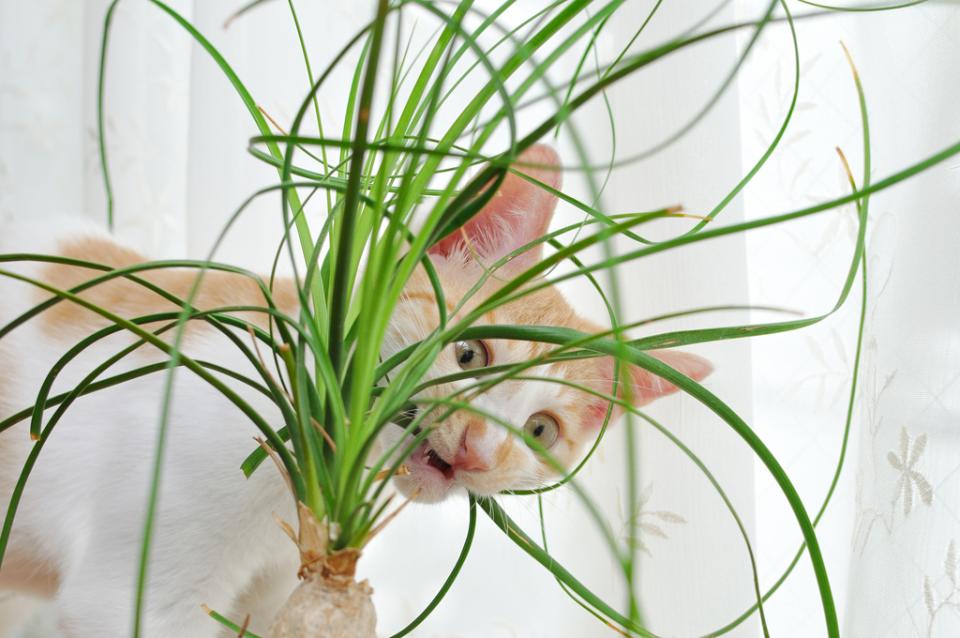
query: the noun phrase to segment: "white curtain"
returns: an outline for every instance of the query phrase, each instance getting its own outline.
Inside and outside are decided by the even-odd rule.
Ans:
[[[960,290],[959,157],[872,199],[868,236],[868,291],[863,363],[843,473],[818,531],[845,637],[947,637],[960,634],[960,591],[956,542],[960,537]],[[256,130],[222,73],[178,25],[147,1],[124,0],[115,14],[107,83],[107,134],[118,234],[153,257],[203,257],[227,216],[256,188],[275,182],[276,173],[245,153],[246,141]],[[850,190],[834,147],[842,147],[859,182],[863,173],[860,119],[852,77],[838,41],[845,42],[860,72],[870,110],[874,181],[903,168],[960,138],[960,11],[946,4],[928,3],[897,12],[840,14],[798,22],[801,86],[795,118],[780,148],[746,190],[713,224],[729,224],[841,196]],[[96,76],[104,0],[0,0],[0,225],[21,217],[78,215],[101,221],[106,207],[96,143]],[[841,447],[860,309],[859,283],[843,309],[806,331],[696,348],[717,364],[708,386],[747,419],[783,464],[813,517],[828,491]],[[661,636],[699,636],[731,621],[753,601],[752,578],[742,539],[716,493],[674,446],[638,422],[642,511],[641,595],[649,628]],[[857,218],[848,207],[799,222],[711,242],[629,266],[620,276],[627,320],[698,306],[743,303],[784,306],[815,316],[833,307],[851,258]],[[613,174],[604,199],[610,212],[628,212],[679,203],[694,214],[708,211],[757,160],[778,130],[793,90],[794,56],[788,29],[780,24],[764,34],[731,89],[702,123],[663,153]],[[566,598],[552,579],[481,517],[475,548],[451,593],[415,636],[578,638],[615,635]],[[763,590],[778,579],[801,543],[794,517],[767,471],[727,426],[687,397],[665,399],[650,412],[692,448],[716,475],[748,528]],[[383,636],[402,627],[433,595],[459,551],[466,525],[465,499],[438,506],[412,506],[367,550],[361,567],[374,586]],[[270,2],[224,29],[224,19],[244,3],[234,0],[170,1],[222,51],[264,109],[282,125],[290,122],[308,83],[286,3]],[[608,93],[616,119],[618,157],[642,151],[681,127],[711,95],[748,41],[746,32],[672,56]],[[594,591],[619,604],[624,588],[575,496],[561,490],[544,499],[551,552]],[[807,555],[765,607],[771,636],[794,638],[826,635],[816,585]],[[301,2],[297,6],[315,67],[326,61],[373,12],[368,2]],[[625,525],[624,424],[606,440],[583,482],[619,534]],[[263,248],[279,237],[275,197],[258,201],[218,257],[263,270],[273,256]],[[640,40],[640,47],[662,42],[709,13],[712,3],[665,1]],[[655,3],[631,1],[597,44],[600,61],[617,55]],[[611,150],[606,111],[597,103],[578,120],[597,159]],[[652,326],[669,330],[779,318],[760,312],[716,315]],[[342,69],[319,98],[326,121],[335,123],[349,75]],[[759,17],[766,2],[741,0],[723,5],[711,25]],[[508,497],[503,503],[530,532],[536,532],[536,502]],[[13,636],[29,602],[13,597],[2,606],[5,636]],[[689,227],[673,220],[645,231],[663,238]],[[584,285],[567,289],[587,312],[596,305]],[[728,635],[761,636],[756,616]],[[586,185],[573,173],[566,180],[571,193],[589,199]],[[417,30],[425,38],[435,25],[423,16]],[[576,219],[575,210],[561,208],[559,224]],[[545,113],[534,109],[520,121],[529,126]],[[542,4],[523,0],[516,15]],[[573,161],[572,149],[561,141],[561,154]],[[790,1],[796,14],[815,10]]]
[[[818,529],[845,635],[880,637],[946,637],[960,634],[955,550],[960,508],[960,402],[960,300],[956,243],[960,230],[955,211],[960,191],[960,159],[950,159],[920,176],[872,198],[868,230],[868,287],[863,362],[846,464],[831,505]],[[873,146],[871,174],[874,182],[960,140],[960,123],[955,110],[960,86],[960,12],[947,3],[929,3],[894,12],[848,14],[798,23],[802,80],[797,116],[780,150],[746,195],[749,216],[799,208],[850,192],[833,146],[845,151],[859,183],[862,173],[861,127],[851,73],[839,44],[845,42],[860,73],[868,105]],[[858,283],[845,309],[812,330],[754,341],[754,425],[783,462],[812,513],[816,511],[828,488],[840,449],[861,303]],[[854,210],[848,209],[750,236],[747,242],[752,302],[784,303],[813,314],[829,310],[839,292],[856,233]],[[760,153],[784,113],[792,86],[793,54],[784,28],[763,41],[739,82],[744,166]],[[797,547],[797,535],[778,495],[757,472],[757,531],[768,584]],[[803,561],[796,575],[770,603],[771,619],[785,635],[810,636],[824,633],[812,576]],[[798,15],[811,9],[791,3]]]

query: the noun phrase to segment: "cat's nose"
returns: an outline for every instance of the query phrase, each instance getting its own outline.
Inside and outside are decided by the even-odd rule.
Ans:
[[[455,470],[472,471],[486,471],[491,469],[491,463],[488,455],[484,453],[483,439],[486,433],[486,425],[481,419],[471,419],[464,431],[459,449],[451,465]]]

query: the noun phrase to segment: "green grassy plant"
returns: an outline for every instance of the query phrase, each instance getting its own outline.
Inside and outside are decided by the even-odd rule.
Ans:
[[[111,326],[79,342],[50,373],[36,404],[4,420],[1,430],[28,419],[36,444],[19,481],[0,536],[0,553],[5,549],[22,491],[35,461],[67,408],[79,397],[150,374],[165,374],[166,401],[160,415],[141,555],[132,635],[139,635],[159,481],[163,471],[171,381],[182,367],[221,391],[258,427],[265,442],[242,465],[248,476],[271,454],[280,463],[302,508],[301,525],[318,525],[327,538],[318,550],[332,556],[360,549],[397,508],[385,492],[382,472],[397,473],[401,462],[369,456],[380,430],[398,422],[412,434],[427,415],[472,408],[460,396],[426,402],[417,398],[425,371],[444,346],[459,339],[488,338],[527,340],[552,344],[553,350],[534,361],[486,370],[469,391],[514,378],[536,378],[536,366],[566,358],[608,355],[660,375],[706,406],[749,447],[770,474],[793,513],[804,543],[780,578],[769,588],[760,583],[749,534],[712,471],[669,429],[620,399],[606,397],[667,437],[706,476],[738,525],[753,572],[756,603],[708,636],[723,636],[756,613],[769,636],[763,606],[806,554],[816,578],[826,636],[839,636],[835,604],[816,532],[836,487],[850,430],[863,328],[863,299],[849,407],[832,485],[812,518],[780,462],[743,418],[718,396],[648,354],[649,350],[798,330],[824,320],[845,303],[858,277],[866,285],[865,238],[869,197],[959,153],[960,143],[875,182],[870,180],[870,138],[864,93],[854,70],[863,128],[864,174],[847,195],[802,209],[721,226],[721,212],[764,166],[789,127],[801,82],[794,20],[817,18],[830,6],[793,18],[782,0],[772,0],[756,19],[709,29],[701,24],[658,46],[643,50],[634,43],[662,4],[657,2],[627,47],[607,63],[596,59],[595,43],[625,1],[562,0],[544,4],[517,28],[506,27],[502,18],[512,1],[485,15],[469,1],[376,0],[369,23],[321,68],[310,61],[293,0],[287,0],[310,86],[287,132],[275,130],[223,55],[189,21],[161,0],[146,0],[179,24],[223,72],[249,113],[257,133],[250,140],[249,153],[278,170],[278,183],[252,195],[235,213],[206,260],[157,262],[121,269],[41,255],[0,255],[0,275],[23,279],[56,296],[0,329],[0,337],[59,300],[69,299],[110,320]],[[615,274],[617,267],[669,250],[832,211],[849,202],[857,205],[859,229],[848,272],[834,307],[824,315],[748,325],[724,325],[630,339],[622,322]],[[795,54],[793,95],[782,124],[765,151],[723,198],[685,233],[654,243],[636,233],[651,220],[682,215],[674,208],[627,215],[609,213],[603,206],[604,173],[654,154],[689,133],[731,85],[754,44],[775,21],[787,23]],[[555,131],[567,136],[578,155],[569,168],[583,173],[591,193],[588,202],[559,191],[554,194],[582,213],[583,221],[540,239],[554,250],[542,262],[509,279],[498,292],[461,319],[451,318],[426,252],[430,246],[468,221],[493,195],[523,150]],[[675,52],[741,31],[749,33],[748,44],[717,90],[690,121],[654,147],[633,158],[612,157],[595,166],[574,119],[577,110]],[[434,599],[395,637],[409,634],[439,604],[459,573],[470,550],[479,510],[558,580],[565,593],[608,626],[625,635],[653,636],[632,593],[624,605],[600,599],[547,552],[547,529],[538,543],[509,518],[496,500],[471,498],[463,550]],[[289,317],[273,305],[270,279],[214,261],[217,247],[253,199],[278,194],[285,239],[275,261],[288,258],[299,279],[300,314]],[[547,285],[581,277],[589,280],[608,308],[612,330],[596,336],[547,326],[472,326],[481,314]],[[137,276],[141,270],[170,267],[233,271],[257,282],[269,303],[263,308],[196,310],[191,294],[180,300]],[[384,362],[379,355],[388,320],[410,275],[422,265],[434,280],[442,324],[431,336]],[[126,320],[77,296],[84,288],[122,276],[174,301],[181,311]],[[186,324],[203,321],[229,337],[258,373],[251,379],[187,356],[178,349]],[[564,484],[582,499],[620,569],[629,593],[636,579],[636,530],[618,540],[575,477],[596,449],[595,443],[586,459],[554,485],[513,496],[533,499]],[[52,385],[62,367],[89,346],[122,329],[136,335],[136,343],[92,370],[71,392],[51,396]],[[39,260],[82,265],[104,273],[73,290],[59,290],[2,268],[3,262]],[[338,65],[354,65],[339,135],[321,119],[317,98]],[[106,13],[99,81],[100,148],[111,225],[114,214],[103,125],[109,31],[116,0]],[[217,376],[230,375],[270,398],[283,415],[283,424],[269,423]],[[169,361],[111,375],[110,367],[143,344],[161,349]],[[414,56],[403,41],[407,16],[431,19],[435,28],[428,47]],[[517,113],[546,101],[552,112],[528,132],[518,129]],[[266,331],[232,314],[241,309],[269,314],[271,326]],[[577,53],[579,61],[571,75],[558,81],[559,59]],[[637,486],[636,459],[630,456],[625,484],[632,495]],[[629,237],[635,245],[616,255],[609,246],[615,236]],[[447,101],[455,89],[467,105],[451,115]],[[211,610],[212,619],[248,636],[236,623]],[[599,261],[584,262],[584,250],[602,247]],[[244,5],[233,19],[259,8],[260,0]],[[627,520],[636,520],[637,498],[630,497]],[[252,333],[266,360],[241,336]],[[724,308],[694,308],[681,314],[707,314]],[[404,451],[410,453],[427,434],[421,431]],[[633,450],[633,427],[626,427],[626,449]],[[413,420],[406,416],[413,403],[422,408]],[[318,133],[302,132],[312,117]],[[564,262],[571,267],[559,275],[553,269]],[[44,422],[44,409],[58,409]],[[505,258],[487,273],[494,277]]]

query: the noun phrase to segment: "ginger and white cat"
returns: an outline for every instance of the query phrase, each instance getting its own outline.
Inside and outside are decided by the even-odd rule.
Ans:
[[[218,635],[219,627],[200,610],[201,603],[239,618],[251,614],[253,631],[264,629],[296,583],[298,553],[273,520],[272,512],[294,521],[292,499],[279,473],[266,466],[245,480],[238,467],[252,449],[257,431],[235,406],[198,378],[181,369],[176,378],[143,620],[147,638],[198,638]],[[54,598],[60,631],[69,638],[120,637],[131,632],[134,591],[161,399],[162,374],[155,374],[83,397],[68,410],[43,450],[24,493],[0,575],[0,587],[33,591]],[[438,501],[465,488],[481,495],[537,485],[554,476],[552,469],[520,439],[475,414],[462,411],[430,426],[430,437],[409,459],[410,474],[394,479],[400,491],[424,501]],[[546,233],[556,198],[519,177],[509,175],[497,195],[466,227],[437,244],[430,252],[451,309],[484,273],[478,260],[487,264]],[[556,383],[510,380],[472,399],[475,406],[533,434],[563,463],[573,463],[596,436],[607,405],[596,397]],[[0,420],[33,404],[45,374],[68,348],[108,322],[72,303],[61,302],[0,339]],[[100,234],[60,233],[18,225],[0,229],[0,253],[53,253],[121,267],[144,259]],[[564,326],[592,333],[600,329],[581,318],[557,290],[547,288],[486,314],[480,323]],[[415,274],[393,316],[383,354],[388,355],[427,336],[438,324],[434,293],[424,273]],[[451,343],[427,374],[437,378],[463,369],[526,360],[549,348],[537,343],[494,340]],[[160,297],[131,282],[116,280],[83,292],[83,296],[124,316],[134,317],[175,308]],[[183,349],[193,357],[253,375],[244,357],[221,335],[197,321],[188,331]],[[257,287],[240,276],[209,272],[196,303],[200,308],[264,304]],[[0,498],[5,507],[31,446],[25,422],[0,434]],[[538,375],[575,381],[609,393],[613,366],[609,359],[597,358],[557,363],[535,369]],[[65,369],[53,393],[71,389],[85,374],[132,341],[131,335],[118,334],[90,348]],[[0,327],[49,296],[30,285],[0,275]],[[52,264],[0,264],[0,270],[16,271],[66,290],[99,274],[94,271]],[[522,169],[540,180],[559,187],[558,161],[552,149],[537,145],[520,158],[544,168]],[[184,298],[196,274],[192,270],[153,270],[141,276]],[[655,376],[634,368],[634,400],[642,404],[676,389]],[[657,356],[690,377],[702,380],[712,367],[696,355],[665,351]],[[165,358],[146,345],[106,373],[113,374]],[[267,398],[245,386],[229,382],[259,413],[281,419]],[[279,282],[274,294],[281,309],[295,317],[296,297],[292,282]],[[541,251],[533,248],[507,264],[500,272],[505,278],[537,262]],[[500,285],[501,278],[492,277],[461,312],[468,311]],[[448,396],[466,381],[430,388],[430,396]],[[399,427],[389,427],[385,438],[405,436]]]

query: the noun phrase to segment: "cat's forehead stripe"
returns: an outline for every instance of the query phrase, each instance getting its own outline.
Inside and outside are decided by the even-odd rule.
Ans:
[[[406,301],[424,303],[431,307],[435,310],[437,306],[436,294],[431,291],[414,291],[404,291],[401,297],[401,302]],[[447,311],[452,312],[455,307],[452,302],[448,299],[445,304]]]
[[[405,301],[416,302],[428,305],[435,311],[437,303],[436,296],[432,289],[428,290],[415,290],[405,291],[400,300]],[[496,307],[486,312],[483,316],[486,321],[492,325],[499,323],[499,319]],[[452,299],[448,297],[445,304],[448,313],[453,313],[462,301],[462,297],[456,304]],[[464,304],[462,309],[469,309],[472,304]],[[479,293],[476,293],[472,299],[479,299]]]

